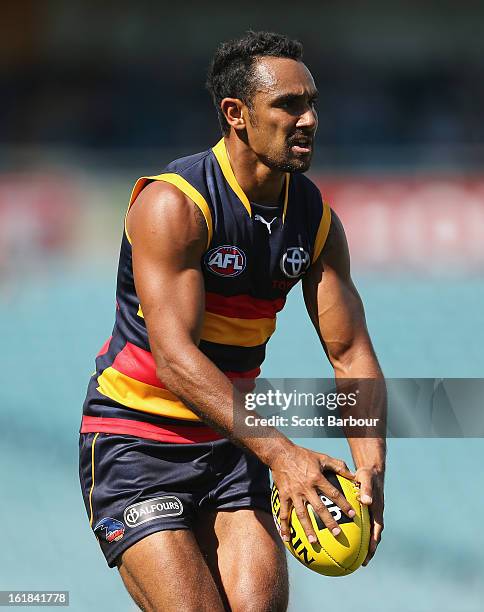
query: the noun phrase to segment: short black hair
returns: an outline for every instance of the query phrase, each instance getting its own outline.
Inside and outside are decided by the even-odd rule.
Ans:
[[[256,58],[267,56],[287,58],[301,61],[303,53],[302,44],[296,40],[291,40],[287,36],[271,32],[261,31],[257,32],[250,30],[241,38],[221,43],[214,55],[208,71],[206,86],[211,95],[218,114],[218,118],[223,134],[227,134],[230,128],[220,107],[221,100],[227,97],[238,98],[244,102],[250,109],[250,105],[257,88],[257,81],[255,77]]]

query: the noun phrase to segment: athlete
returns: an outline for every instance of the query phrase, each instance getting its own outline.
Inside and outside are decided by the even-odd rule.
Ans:
[[[266,347],[289,290],[301,279],[307,308],[338,381],[344,378],[383,378],[366,327],[363,306],[350,277],[348,249],[341,223],[304,173],[310,166],[317,123],[315,83],[303,61],[301,44],[276,33],[248,32],[243,38],[220,45],[209,69],[207,85],[213,98],[224,137],[212,149],[171,162],[162,174],[137,180],[126,216],[118,273],[114,331],[99,353],[84,405],[80,439],[80,480],[90,523],[110,567],[117,567],[129,593],[142,610],[278,611],[287,609],[288,582],[283,540],[290,540],[289,515],[293,506],[311,542],[317,542],[305,505],[309,502],[335,537],[341,531],[318,494],[329,497],[351,518],[355,512],[346,500],[323,476],[324,468],[360,482],[360,500],[371,507],[372,531],[368,562],[376,550],[383,527],[383,482],[386,444],[382,438],[348,438],[357,471],[352,472],[343,461],[297,446],[275,429],[266,428],[265,437],[245,437],[234,432],[233,378],[253,380],[259,374]],[[269,469],[281,495],[281,531],[278,535],[270,511]]]

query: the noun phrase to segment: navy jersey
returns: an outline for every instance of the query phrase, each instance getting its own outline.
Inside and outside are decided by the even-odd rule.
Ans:
[[[286,174],[280,214],[271,219],[256,213],[234,176],[223,138],[216,146],[202,153],[179,159],[169,164],[162,175],[140,178],[134,187],[129,206],[133,205],[142,189],[152,180],[170,182],[188,196],[201,211],[207,225],[207,246],[201,262],[206,294],[205,312],[199,348],[229,378],[256,378],[260,372],[268,341],[275,329],[277,312],[283,308],[288,292],[302,277],[321,252],[328,234],[331,218],[330,208],[322,199],[318,188],[303,174]],[[82,432],[131,433],[160,441],[199,442],[215,439],[219,436],[162,384],[156,375],[156,366],[150,350],[147,332],[133,277],[131,242],[125,227],[121,248],[117,284],[116,318],[113,333],[96,358],[96,371],[91,379],[84,407]]]

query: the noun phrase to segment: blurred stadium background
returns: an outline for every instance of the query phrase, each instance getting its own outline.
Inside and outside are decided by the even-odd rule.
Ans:
[[[111,3],[88,0],[4,1],[0,23],[0,336],[3,346],[0,427],[1,520],[0,589],[69,589],[72,610],[134,610],[116,572],[108,570],[88,527],[77,481],[77,435],[82,401],[95,354],[113,326],[115,275],[124,211],[132,184],[139,175],[157,173],[171,158],[210,147],[219,137],[215,114],[203,86],[207,64],[218,42],[251,28],[281,31],[300,39],[321,93],[318,151],[310,174],[345,222],[354,265],[354,276],[365,303],[369,327],[387,377],[479,377],[483,376],[484,230],[484,3],[473,1],[339,2],[208,4],[187,2],[166,6],[145,1]],[[390,440],[389,447],[387,525],[382,546],[372,565],[343,580],[321,578],[290,561],[292,586],[291,611],[316,611],[328,606],[339,610],[472,612],[482,609],[484,556],[477,518],[484,503],[481,468],[483,440],[419,440]],[[264,370],[266,377],[306,377],[330,375],[296,289],[279,323]],[[311,447],[349,459],[342,441],[306,440]]]

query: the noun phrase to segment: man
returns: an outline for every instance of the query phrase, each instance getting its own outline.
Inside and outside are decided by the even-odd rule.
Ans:
[[[362,305],[350,277],[348,251],[341,223],[322,201],[318,190],[303,174],[310,166],[317,123],[315,104],[317,93],[312,76],[302,62],[302,45],[277,34],[248,32],[244,38],[220,45],[212,62],[207,83],[217,110],[224,137],[213,149],[172,162],[161,176],[141,178],[135,185],[126,218],[118,275],[116,320],[112,336],[99,353],[84,408],[81,432],[80,475],[88,517],[110,567],[117,567],[128,590],[140,607],[147,610],[286,610],[288,594],[287,573],[284,550],[270,515],[268,467],[281,493],[281,539],[289,540],[289,512],[294,507],[311,542],[317,541],[305,507],[309,502],[336,537],[341,529],[319,498],[319,492],[334,500],[350,518],[355,513],[343,496],[321,475],[324,467],[361,483],[361,502],[372,507],[373,521],[369,560],[375,551],[383,526],[384,441],[380,439],[349,439],[357,470],[354,475],[343,462],[295,445],[276,430],[263,439],[235,435],[232,378],[253,379],[258,375],[267,343],[290,288],[302,278],[307,307],[337,377],[382,378],[366,327]]]

